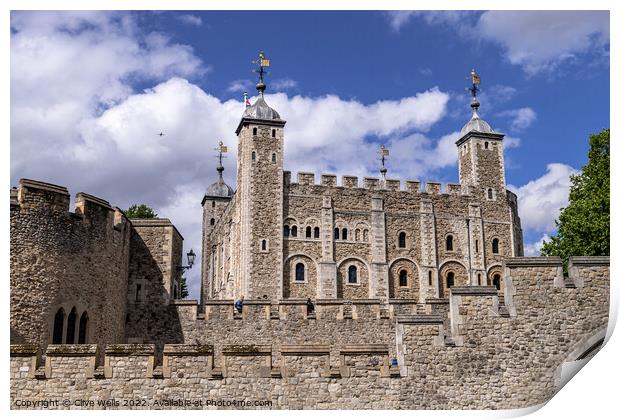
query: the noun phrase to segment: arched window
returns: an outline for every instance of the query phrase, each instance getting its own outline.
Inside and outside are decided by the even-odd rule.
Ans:
[[[454,282],[455,278],[454,272],[448,272],[446,278],[446,282],[447,288],[450,288],[454,286]]]
[[[264,238],[261,242],[261,249],[262,251],[266,251],[267,247],[267,242]]]
[[[339,228],[335,228],[334,233],[334,239],[337,240],[338,240],[340,235],[339,236],[340,231]]]
[[[253,135],[257,135],[257,129],[255,126],[253,129]]]
[[[52,340],[52,344],[62,344],[63,337],[63,333],[65,317],[65,313],[63,308],[60,308],[56,313],[54,319],[53,333]]]
[[[408,275],[406,270],[401,270],[399,273],[399,285],[402,287],[407,287],[408,283],[408,279],[407,277]]]
[[[212,227],[215,223],[215,220],[216,219],[212,218],[210,220],[210,224]]]
[[[500,290],[500,286],[501,278],[500,274],[496,273],[497,274],[494,274],[492,282],[494,286],[495,286],[497,290]]]
[[[488,196],[488,199],[493,199],[493,191],[490,187],[487,192]]]
[[[357,267],[354,265],[352,265],[348,267],[348,283],[356,284],[357,282]]]
[[[369,238],[368,231],[366,228],[363,232],[363,238],[364,242],[368,242]]]
[[[311,238],[312,234],[312,229],[309,225],[308,227],[307,225],[305,234],[306,238]]]
[[[446,251],[453,251],[454,246],[453,245],[453,237],[452,235],[448,235],[446,238]]]
[[[343,228],[342,231],[342,238],[343,240],[347,240],[348,232],[347,228]]]
[[[404,232],[400,232],[398,238],[398,247],[401,248],[406,248],[406,233]]]
[[[252,151],[251,157],[253,162],[254,161],[256,160],[256,152],[254,151]]]
[[[86,311],[84,311],[81,316],[80,318],[79,325],[78,340],[78,344],[86,344],[87,340],[88,328],[88,315]]]
[[[290,233],[290,229],[289,225],[284,225],[283,232],[284,237],[289,237]]]
[[[432,271],[429,270],[428,275],[428,285],[431,286],[433,285],[433,278]]]
[[[295,226],[292,226],[291,231],[291,236],[293,237],[297,237],[297,226],[293,225]]]
[[[305,281],[305,267],[303,263],[300,262],[296,264],[295,269],[295,280],[298,281]]]
[[[355,241],[360,241],[360,233],[361,235],[360,229],[356,229],[355,232]]]
[[[66,338],[65,342],[68,344],[75,344],[75,335],[77,316],[76,309],[77,308],[73,307],[67,319],[67,329]]]
[[[272,137],[275,138],[276,136],[276,130],[274,129],[272,129]]]
[[[320,234],[320,230],[319,227],[315,227],[314,230],[314,238],[319,238]]]
[[[272,163],[276,163],[276,155],[274,152],[272,155]]]
[[[499,240],[498,238],[494,238],[492,242],[492,253],[495,254],[499,254]]]

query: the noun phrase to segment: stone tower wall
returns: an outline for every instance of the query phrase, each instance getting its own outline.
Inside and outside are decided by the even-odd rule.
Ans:
[[[450,290],[447,311],[435,314],[385,315],[378,300],[348,302],[329,300],[318,301],[316,314],[308,316],[303,300],[285,302],[247,301],[241,318],[233,315],[232,301],[208,302],[200,313],[197,303],[174,304],[180,317],[184,344],[164,346],[162,363],[156,361],[154,345],[109,345],[105,350],[105,362],[96,365],[97,346],[49,346],[44,366],[37,367],[38,347],[19,345],[11,346],[11,399],[13,408],[21,408],[14,402],[49,399],[93,401],[91,408],[101,408],[97,400],[107,400],[121,408],[184,408],[183,399],[204,408],[221,401],[263,401],[258,408],[492,409],[523,408],[549,401],[557,387],[564,362],[576,360],[598,346],[606,334],[609,306],[609,257],[574,257],[569,264],[569,277],[564,278],[559,258],[506,258],[502,270],[507,285],[499,294],[495,288],[480,286],[456,287]]]

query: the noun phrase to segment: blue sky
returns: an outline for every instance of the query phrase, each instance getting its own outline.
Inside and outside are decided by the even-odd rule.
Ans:
[[[465,79],[472,67],[482,76],[480,114],[493,128],[506,134],[506,181],[518,195],[528,253],[536,253],[542,237],[553,233],[553,220],[566,202],[570,175],[587,162],[588,136],[609,126],[609,14],[605,12],[259,12],[184,11],[180,12],[12,12],[11,17],[11,186],[24,176],[67,186],[72,193],[87,191],[123,208],[137,201],[152,205],[163,217],[170,217],[186,238],[186,248],[200,249],[200,198],[216,174],[213,148],[220,138],[232,148],[226,163],[225,179],[234,186],[236,140],[233,132],[243,110],[241,100],[244,89],[253,95],[255,79],[250,62],[261,49],[273,62],[268,80],[267,100],[288,122],[285,138],[285,169],[368,176],[377,174],[375,151],[382,142],[397,152],[388,164],[388,177],[458,182],[454,141],[470,114]],[[198,289],[198,269],[190,277],[193,295]],[[153,135],[161,131],[167,134],[163,139]]]

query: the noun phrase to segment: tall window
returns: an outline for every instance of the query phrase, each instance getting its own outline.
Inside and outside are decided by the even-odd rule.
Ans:
[[[355,229],[355,241],[360,241],[360,233],[361,235],[360,229]]]
[[[432,270],[431,272],[429,269],[428,276],[428,285],[431,286],[432,286],[433,282]]]
[[[297,237],[297,226],[293,225],[295,226],[292,226],[291,231],[291,236],[293,237]]]
[[[267,242],[264,238],[262,241],[261,239],[261,249],[262,251],[266,251],[267,247]]]
[[[348,269],[348,283],[357,284],[358,280],[357,279],[357,268],[355,265],[351,265]]]
[[[76,308],[74,307],[71,311],[67,319],[67,324],[66,343],[69,344],[74,344],[75,342],[76,319],[77,317]]]
[[[65,313],[63,309],[64,308],[60,308],[55,315],[54,320],[53,333],[52,340],[52,344],[62,344],[64,324],[65,318]]]
[[[212,201],[212,208],[216,207],[215,206],[215,201]]]
[[[407,287],[408,283],[407,272],[406,270],[401,270],[399,273],[399,285],[402,287]]]
[[[363,232],[363,238],[364,242],[368,242],[369,238],[368,231],[366,228]]]
[[[256,152],[254,151],[252,151],[251,156],[252,161],[255,161],[256,159]]]
[[[492,242],[492,253],[495,254],[499,254],[499,240],[498,238],[494,238]]]
[[[488,196],[488,199],[493,199],[493,191],[490,187],[487,192]]]
[[[140,284],[136,284],[136,288],[135,299],[136,302],[140,302],[141,300],[141,293],[142,285]]]
[[[406,246],[406,233],[404,232],[400,232],[398,238],[398,244],[399,248],[405,248]]]
[[[257,128],[255,128],[257,127],[253,128],[253,135],[257,135]]]
[[[481,281],[481,275],[479,272],[477,275],[478,285],[480,285]]]
[[[320,234],[320,230],[319,227],[315,227],[314,230],[314,238],[319,238]]]
[[[298,281],[304,281],[305,279],[305,267],[303,263],[300,262],[296,264],[295,269],[295,280]]]
[[[500,290],[500,284],[501,278],[500,274],[496,273],[497,274],[494,274],[492,282],[494,286],[495,286],[497,290]]]
[[[447,288],[450,288],[454,286],[454,282],[455,278],[454,272],[448,272],[447,275],[446,280]]]
[[[215,223],[215,220],[216,219],[212,218],[210,220],[210,224],[212,227]]]
[[[284,237],[289,237],[290,233],[290,227],[288,225],[284,225],[283,232]]]
[[[276,163],[276,155],[274,152],[272,155],[272,163]]]
[[[272,129],[272,137],[275,138],[276,136],[276,130],[274,129]]]
[[[343,228],[342,231],[342,238],[343,240],[347,240],[348,233],[347,228]]]
[[[334,233],[334,239],[337,240],[338,240],[340,235],[339,236],[340,232],[339,228],[335,228]]]
[[[485,141],[484,146],[485,144],[485,149],[488,149],[489,148],[489,144],[488,141]]]
[[[453,251],[453,237],[452,235],[448,235],[446,238],[446,251]]]
[[[475,252],[478,253],[479,251],[479,240],[475,240]]]
[[[306,227],[306,232],[305,234],[306,238],[311,238],[312,236],[312,228],[309,226]]]
[[[88,315],[86,311],[84,311],[80,317],[79,326],[78,340],[78,344],[86,344],[87,340],[88,326]]]

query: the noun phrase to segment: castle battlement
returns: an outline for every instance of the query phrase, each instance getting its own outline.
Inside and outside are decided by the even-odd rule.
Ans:
[[[339,188],[354,189],[374,191],[398,191],[419,194],[439,195],[439,194],[462,195],[468,195],[464,188],[460,184],[450,183],[443,183],[435,181],[428,181],[425,183],[415,180],[405,180],[404,182],[398,179],[386,179],[384,187],[379,178],[373,177],[363,177],[361,187],[358,176],[346,175],[340,176],[340,181],[338,184],[338,176],[333,174],[319,174],[319,184],[314,183],[316,178],[315,173],[307,172],[297,172],[296,181],[292,181],[292,175],[290,171],[284,171],[284,184],[288,186],[294,185],[305,186],[317,186],[329,188]]]

